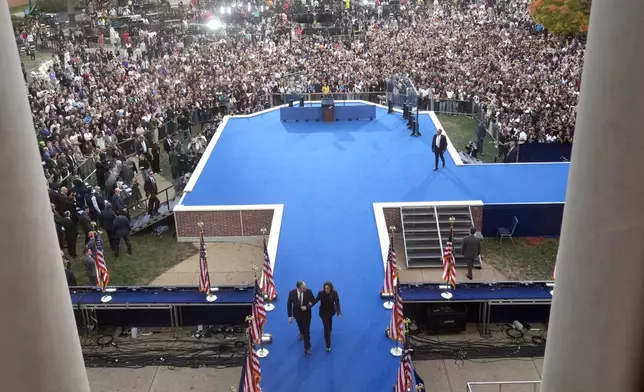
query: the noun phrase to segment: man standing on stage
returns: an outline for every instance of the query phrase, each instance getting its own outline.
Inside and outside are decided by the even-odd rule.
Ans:
[[[439,157],[442,162],[442,166],[444,169],[445,165],[444,153],[447,148],[447,141],[446,137],[442,134],[442,130],[438,128],[432,140],[432,151],[435,156],[435,167],[434,171],[438,171],[438,165]]]
[[[289,292],[287,305],[288,320],[291,324],[294,317],[299,329],[299,333],[298,340],[304,340],[304,348],[306,356],[311,354],[310,332],[311,314],[311,308],[315,300],[315,298],[311,290],[307,288],[306,284],[302,281],[298,281],[295,289]]]

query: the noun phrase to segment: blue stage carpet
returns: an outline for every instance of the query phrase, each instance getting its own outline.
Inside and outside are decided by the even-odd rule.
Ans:
[[[422,138],[411,138],[401,115],[387,115],[385,110],[378,109],[377,120],[331,123],[279,123],[279,111],[252,118],[230,120],[193,191],[185,196],[184,205],[284,204],[285,208],[275,268],[275,279],[281,299],[276,302],[277,309],[269,315],[266,331],[274,335],[269,357],[261,361],[263,373],[262,387],[266,391],[324,392],[391,391],[395,379],[397,359],[388,354],[393,344],[383,335],[391,314],[382,307],[378,294],[382,285],[383,271],[372,203],[390,201],[480,200],[489,203],[516,202],[559,202],[564,199],[567,165],[541,165],[456,167],[447,153],[447,168],[433,173],[433,156],[430,148],[433,126],[428,116],[421,116]],[[285,297],[299,279],[305,280],[316,294],[325,280],[332,280],[342,300],[343,318],[334,320],[332,354],[325,353],[322,325],[315,309],[311,330],[313,356],[304,358],[302,343],[297,341],[297,326],[287,322]]]

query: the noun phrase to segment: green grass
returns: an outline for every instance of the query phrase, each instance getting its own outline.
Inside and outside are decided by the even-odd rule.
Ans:
[[[483,260],[511,280],[551,280],[556,259],[559,241],[558,239],[544,238],[515,238],[513,243],[509,240],[504,240],[500,244],[497,238],[486,238],[483,243]]]
[[[476,142],[476,137],[477,121],[472,117],[460,115],[447,115],[437,114],[437,116],[455,148],[459,151],[464,150],[469,141]],[[479,155],[479,159],[486,163],[490,163],[494,162],[494,158],[497,153],[497,148],[493,145],[493,140],[489,135],[485,137],[484,151],[485,155]]]
[[[118,259],[109,248],[106,233],[101,235],[104,244],[106,261],[110,277],[110,285],[147,285],[157,277],[180,262],[197,253],[198,249],[189,243],[178,243],[170,232],[160,236],[151,235],[151,230],[146,230],[130,237],[133,250],[133,256],[127,256],[125,245],[122,240]],[[76,276],[79,285],[88,285],[89,282],[85,275],[84,267],[80,256],[76,259],[72,259],[72,268]],[[84,236],[80,234],[77,246],[77,253],[81,255],[83,247]]]

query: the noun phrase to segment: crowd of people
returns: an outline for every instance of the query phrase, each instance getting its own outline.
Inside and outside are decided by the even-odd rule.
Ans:
[[[352,24],[344,26],[340,37],[303,33],[302,27],[283,14],[275,13],[270,17],[248,15],[252,20],[237,20],[213,32],[203,25],[195,30],[196,22],[203,23],[204,9],[189,9],[181,23],[155,25],[145,22],[121,36],[111,28],[108,40],[92,43],[84,34],[54,33],[59,42],[51,60],[32,73],[25,72],[36,135],[60,233],[68,231],[62,221],[69,218],[76,226],[85,212],[95,221],[109,203],[114,214],[128,217],[128,203],[135,204],[143,197],[138,179],[144,180],[144,192],[151,197],[148,173],[160,173],[160,154],[167,153],[171,171],[162,175],[181,186],[225,114],[248,114],[283,102],[284,94],[310,92],[350,93],[355,95],[387,92],[392,75],[404,75],[415,84],[423,108],[451,112],[464,103],[483,108],[485,125],[499,127],[504,135],[525,135],[522,142],[565,143],[573,140],[576,102],[579,90],[584,49],[583,39],[556,37],[536,27],[527,12],[527,0],[512,0],[507,2],[460,4],[434,2],[432,6],[411,2],[384,17],[382,12],[346,11]],[[95,172],[97,188],[89,188],[84,180]],[[92,204],[96,194],[105,200],[104,206]],[[148,213],[155,213],[159,203],[152,202]],[[200,133],[190,130],[205,123]],[[67,235],[60,234],[62,246]]]

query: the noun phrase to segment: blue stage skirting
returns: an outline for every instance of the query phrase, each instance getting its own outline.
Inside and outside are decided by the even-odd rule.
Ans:
[[[334,107],[334,117],[336,121],[343,121],[365,119],[374,119],[376,116],[376,107],[373,105],[363,105],[359,104],[345,105],[336,105]],[[284,107],[280,108],[280,119],[282,122],[293,121],[323,121],[321,106],[306,106],[304,107]]]
[[[520,146],[518,157],[518,162],[563,162],[570,161],[572,149],[572,144],[568,143],[567,144],[551,143],[526,143]]]
[[[116,292],[108,293],[113,299],[108,303],[104,305],[101,301],[102,293],[92,288],[78,288],[70,290],[72,304],[81,306],[98,305],[104,306],[153,304],[158,305],[174,305],[178,304],[201,305],[214,305],[251,304],[253,300],[253,293],[252,289],[227,289],[214,292],[218,299],[214,302],[210,303],[206,301],[204,293],[198,291],[198,289],[179,289],[172,291],[168,291],[162,288],[147,287],[136,292],[131,289],[119,287]]]
[[[550,289],[543,284],[536,286],[524,286],[514,283],[510,286],[498,285],[482,285],[478,284],[468,285],[458,285],[456,289],[449,291],[454,295],[450,301],[467,301],[471,302],[500,300],[517,301],[535,300],[533,301],[551,300]],[[403,285],[401,288],[401,296],[404,302],[449,302],[441,297],[441,293],[445,291],[439,288],[439,285],[425,285],[418,287],[411,285]]]
[[[508,228],[512,222],[513,217],[516,216],[519,221],[515,231],[514,236],[519,237],[548,237],[559,236],[562,222],[564,205],[563,203],[554,203],[550,204],[517,204],[495,205],[483,205],[482,234],[486,237],[493,237],[497,235],[497,229],[501,227]]]
[[[109,294],[113,299],[107,303],[100,302],[103,294],[95,288],[80,287],[69,290],[78,326],[83,328],[88,325],[88,318],[99,326],[112,326],[169,327],[205,325],[243,325],[245,318],[250,314],[254,294],[252,286],[248,287],[223,287],[214,293],[218,299],[213,302],[207,302],[204,294],[196,288],[174,288],[148,287],[139,288],[117,287],[117,291]]]

